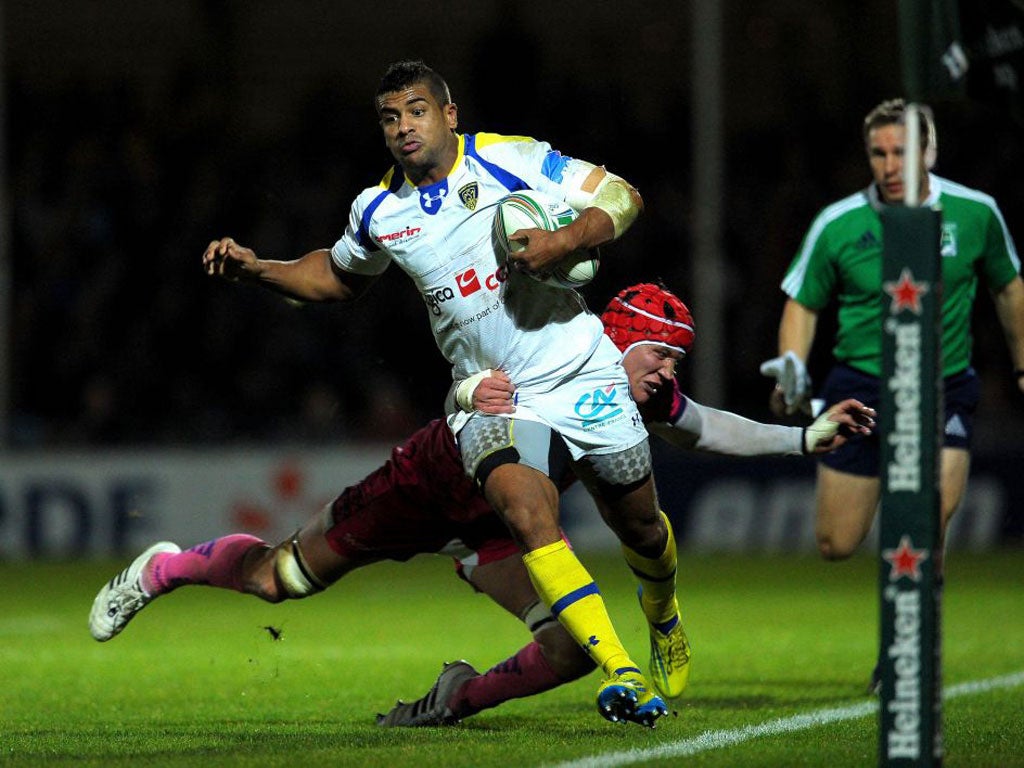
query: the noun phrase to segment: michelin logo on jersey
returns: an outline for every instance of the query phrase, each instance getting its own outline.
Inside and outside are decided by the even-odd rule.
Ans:
[[[332,249],[332,258],[340,269],[371,277],[380,274],[393,262],[409,275],[423,296],[436,344],[453,367],[453,379],[464,379],[482,370],[501,367],[515,381],[519,394],[516,418],[542,421],[561,433],[575,432],[583,449],[636,444],[647,436],[642,426],[626,434],[618,424],[636,407],[622,394],[615,405],[600,400],[610,392],[629,393],[625,375],[618,376],[619,352],[605,336],[600,321],[573,290],[554,290],[527,276],[508,272],[492,240],[492,224],[497,204],[512,192],[534,189],[563,201],[578,193],[594,166],[562,155],[547,143],[529,138],[480,133],[458,135],[458,155],[446,179],[420,189],[409,183],[399,165],[391,168],[378,185],[363,190],[353,203],[345,233]],[[460,427],[458,415],[449,420],[456,432]]]

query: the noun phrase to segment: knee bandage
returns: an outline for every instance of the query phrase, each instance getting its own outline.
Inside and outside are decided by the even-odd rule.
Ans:
[[[313,574],[304,560],[299,549],[297,537],[279,547],[275,556],[275,570],[288,596],[294,599],[300,599],[323,590],[325,586]]]

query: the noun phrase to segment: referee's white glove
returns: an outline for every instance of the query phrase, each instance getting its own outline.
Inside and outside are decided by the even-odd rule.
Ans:
[[[810,397],[811,393],[811,379],[802,360],[792,351],[787,351],[784,355],[769,360],[761,364],[760,371],[762,375],[775,378],[778,386],[782,392],[786,414],[791,415],[799,411],[811,415]]]

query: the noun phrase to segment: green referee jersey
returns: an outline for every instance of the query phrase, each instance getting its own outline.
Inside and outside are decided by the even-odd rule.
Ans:
[[[884,205],[873,186],[828,206],[817,215],[783,280],[782,289],[790,297],[811,310],[822,310],[835,294],[838,304],[838,334],[833,352],[835,359],[870,375],[881,376],[882,311],[881,284],[883,249],[879,212]],[[969,367],[972,342],[969,323],[980,275],[992,291],[999,291],[1020,272],[1020,260],[1004,220],[993,197],[930,174],[928,205],[942,210],[941,244],[943,287],[942,318],[943,376],[950,376]]]

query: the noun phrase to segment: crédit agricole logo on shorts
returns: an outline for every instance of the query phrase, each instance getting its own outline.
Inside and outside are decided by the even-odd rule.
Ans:
[[[574,411],[582,420],[582,428],[591,429],[622,416],[624,412],[617,400],[618,391],[615,384],[610,384],[604,387],[596,389],[581,396],[574,405]]]

